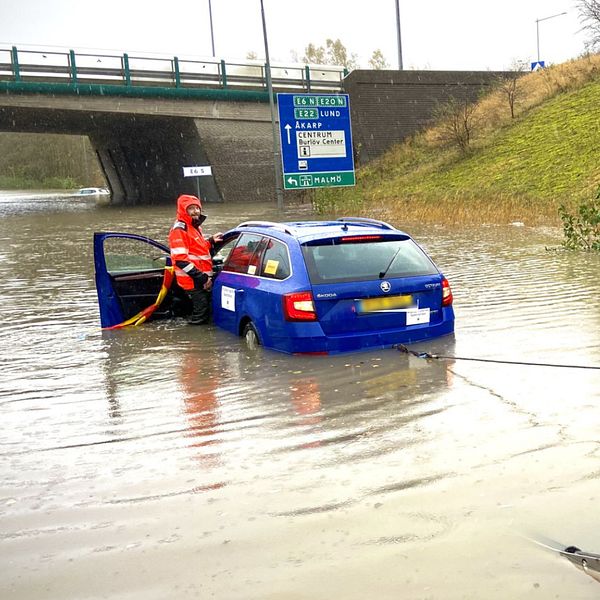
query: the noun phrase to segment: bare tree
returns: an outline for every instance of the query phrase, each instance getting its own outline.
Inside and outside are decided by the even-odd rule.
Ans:
[[[515,114],[514,110],[515,100],[517,92],[517,77],[513,76],[504,80],[500,86],[502,91],[506,94],[510,110],[511,119],[515,119]]]
[[[336,40],[326,39],[327,53],[330,63],[330,64],[341,65],[345,67],[349,70],[356,69],[358,66],[358,58],[356,54],[349,54],[346,48],[339,38]]]
[[[388,69],[389,65],[386,60],[381,50],[377,48],[373,53],[371,59],[370,57],[369,63],[370,67],[374,70],[381,70]]]
[[[583,28],[590,35],[589,44],[591,48],[596,48],[600,47],[600,0],[577,0],[576,4],[579,14],[579,19],[583,26]]]
[[[325,46],[317,46],[311,43],[305,48],[305,53],[302,59],[305,63],[337,65],[346,67],[349,71],[358,67],[357,54],[349,54],[346,48],[340,39],[335,40],[327,39]]]
[[[446,103],[437,107],[434,111],[434,116],[439,122],[440,140],[456,146],[463,154],[469,153],[473,132],[476,126],[476,104],[466,99],[459,100],[451,96]]]
[[[325,53],[325,48],[322,46],[315,46],[314,44],[310,43],[305,49],[305,54],[301,61],[306,63],[319,64],[326,64]]]
[[[498,88],[506,97],[508,101],[511,117],[513,120],[515,117],[515,103],[519,95],[520,89],[518,83],[523,72],[513,71],[506,75],[503,76],[498,79]]]

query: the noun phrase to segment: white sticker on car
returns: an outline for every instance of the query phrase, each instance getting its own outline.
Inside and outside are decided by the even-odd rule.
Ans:
[[[223,309],[235,312],[235,289],[223,286],[221,290],[221,305]]]
[[[428,323],[430,322],[430,308],[424,308],[420,309],[417,308],[413,309],[408,309],[406,312],[406,325],[412,325]]]

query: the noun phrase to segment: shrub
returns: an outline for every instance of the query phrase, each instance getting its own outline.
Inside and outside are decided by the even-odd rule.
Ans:
[[[52,176],[44,179],[42,185],[44,188],[57,189],[73,189],[79,187],[77,181],[73,177],[65,176]]]
[[[438,130],[439,139],[443,142],[456,147],[464,154],[469,154],[471,142],[474,131],[478,125],[476,117],[477,104],[466,99],[462,101],[452,97],[445,104],[439,105],[433,110],[434,118],[439,121]]]
[[[562,203],[559,208],[559,215],[563,224],[564,239],[562,243],[563,247],[570,249],[589,251],[600,251],[600,187],[599,187],[594,198],[581,203],[574,214],[570,213]]]

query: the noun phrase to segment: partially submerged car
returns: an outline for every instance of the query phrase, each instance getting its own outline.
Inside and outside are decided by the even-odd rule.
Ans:
[[[75,195],[80,196],[93,196],[110,195],[110,191],[106,188],[92,187],[86,188],[81,188],[77,191]]]
[[[384,222],[360,218],[343,218],[338,220],[279,223],[262,221],[246,222],[225,233],[215,258],[216,275],[213,287],[213,318],[216,325],[244,338],[249,345],[260,345],[287,353],[327,354],[385,347],[424,340],[452,333],[455,328],[451,288],[447,280],[424,250],[407,234]],[[165,276],[171,263],[168,248],[157,242],[135,234],[96,233],[94,242],[96,275],[102,327],[112,327],[130,318],[154,303],[162,286],[164,299],[151,318],[183,316],[192,309],[185,293]]]

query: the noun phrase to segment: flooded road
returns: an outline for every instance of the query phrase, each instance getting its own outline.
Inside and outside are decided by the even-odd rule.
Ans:
[[[184,321],[153,323],[129,330],[101,333],[93,279],[92,231],[135,231],[165,242],[175,208],[100,209],[88,201],[0,193],[0,341],[2,345],[0,487],[0,597],[14,600],[215,598],[222,599],[453,599],[598,598],[600,586],[565,560],[527,541],[537,534],[599,553],[596,511],[600,488],[600,370],[424,359],[390,350],[331,357],[292,357],[263,350],[248,352],[238,338],[213,327],[188,327]],[[436,227],[394,222],[421,241],[452,283],[457,317],[455,337],[413,347],[445,355],[525,362],[600,366],[600,257],[559,252],[560,230],[522,227]],[[208,205],[205,232],[224,230],[248,218],[279,219],[273,207]],[[291,209],[284,218],[310,218],[309,212]]]

